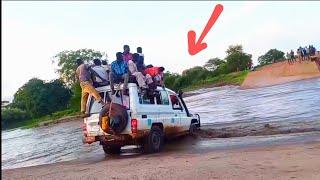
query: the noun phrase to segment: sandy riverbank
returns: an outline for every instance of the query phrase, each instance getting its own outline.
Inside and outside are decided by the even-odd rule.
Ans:
[[[84,162],[69,162],[6,170],[2,170],[2,179],[255,179],[304,179],[315,180],[320,178],[320,140],[314,142],[267,146],[248,148],[237,148],[230,150],[217,150],[201,152],[180,151],[179,153],[173,151],[169,151],[153,155],[135,155],[127,157],[123,157],[105,158],[100,160]]]
[[[241,86],[242,89],[256,88],[281,84],[294,81],[320,77],[320,66],[314,61],[307,61],[297,62],[293,64],[288,64],[287,60],[286,61],[280,62],[264,66],[256,70],[249,73],[244,81]]]

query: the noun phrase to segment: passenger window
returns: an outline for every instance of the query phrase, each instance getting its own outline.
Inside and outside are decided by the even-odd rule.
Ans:
[[[93,96],[91,98],[89,109],[90,114],[100,113],[102,106],[99,102],[98,104],[98,100],[97,102]],[[104,93],[102,92],[103,93],[99,93],[102,99],[104,99]]]
[[[167,91],[161,91],[157,93],[157,104],[165,105],[169,105],[169,100]]]
[[[182,110],[182,107],[178,98],[176,95],[170,95],[171,102],[172,104],[172,108],[175,110]]]
[[[139,103],[142,104],[155,104],[154,96],[147,93],[142,96],[139,92]]]

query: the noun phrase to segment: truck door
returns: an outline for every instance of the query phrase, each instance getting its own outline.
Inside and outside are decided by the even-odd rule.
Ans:
[[[172,107],[171,106],[173,114],[173,115],[172,119],[176,122],[175,125],[179,127],[181,126],[181,114],[183,111],[183,109],[181,103],[178,98],[177,95],[173,94],[170,94],[170,98]]]
[[[183,102],[182,104],[180,97],[179,99],[179,104],[181,108],[180,115],[180,126],[181,126],[183,130],[189,130],[189,128],[191,123],[191,119],[192,118],[188,117],[186,110],[183,105]]]
[[[150,129],[153,123],[155,123],[159,122],[159,111],[155,101],[155,97],[151,96],[147,96],[146,94],[143,96],[139,95],[139,104],[137,104],[137,110],[136,115],[139,120],[140,118],[140,123],[139,128],[144,129]]]
[[[166,90],[160,90],[156,92],[157,96],[156,99],[159,112],[159,118],[163,124],[163,125],[168,131],[168,128],[171,128],[177,126],[179,123],[180,118],[179,120],[175,115],[175,112],[172,111],[172,107],[170,104],[168,93]]]

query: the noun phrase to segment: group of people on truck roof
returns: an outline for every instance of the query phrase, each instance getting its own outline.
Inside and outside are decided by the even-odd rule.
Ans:
[[[76,73],[76,77],[79,81],[82,89],[81,108],[81,113],[86,115],[86,107],[87,99],[90,93],[103,107],[105,104],[101,97],[95,88],[103,86],[110,85],[112,95],[115,94],[114,84],[117,83],[118,84],[123,83],[122,94],[128,95],[128,90],[127,88],[128,82],[136,82],[141,90],[142,94],[146,93],[148,89],[154,89],[158,86],[164,87],[164,72],[165,68],[161,67],[155,67],[152,65],[145,65],[144,60],[144,55],[141,47],[137,47],[137,53],[131,54],[129,45],[123,45],[123,52],[116,52],[116,60],[112,62],[110,66],[108,65],[107,61],[98,59],[99,58],[93,59],[93,65],[85,64],[83,60],[79,57],[76,61],[77,66]]]

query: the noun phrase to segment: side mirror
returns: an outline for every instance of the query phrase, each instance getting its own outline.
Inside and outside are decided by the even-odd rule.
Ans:
[[[183,94],[183,91],[181,90],[178,91],[178,96],[181,98]]]

